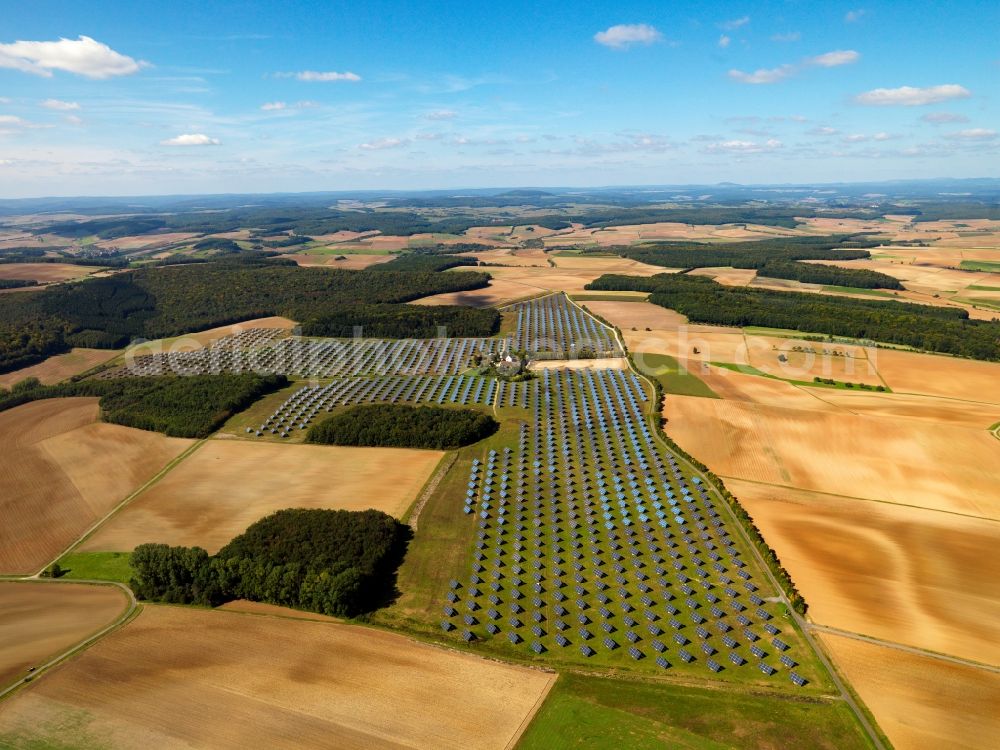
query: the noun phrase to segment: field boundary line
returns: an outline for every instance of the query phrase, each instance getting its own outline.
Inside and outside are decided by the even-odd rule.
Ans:
[[[29,582],[34,583],[43,582],[47,585],[91,585],[116,587],[126,594],[127,605],[121,614],[106,626],[95,633],[53,657],[30,673],[23,676],[12,684],[0,690],[0,703],[17,690],[34,682],[55,667],[91,646],[106,635],[128,624],[140,613],[142,609],[130,587],[119,582],[94,579],[64,580],[56,579],[38,579],[27,577],[18,579],[6,579],[10,582]]]
[[[843,700],[852,712],[872,745],[878,750],[888,750],[879,731],[874,728],[866,712],[848,689],[825,652],[813,637],[808,628],[809,623],[792,608],[780,585],[729,504],[723,500],[720,504],[733,524],[744,543],[765,577],[774,589],[792,621],[799,629],[804,639],[828,674]],[[659,430],[653,430],[655,437],[671,455],[675,456],[690,471],[701,478],[703,482],[721,498],[724,497],[718,486],[694,466],[685,456],[676,454],[660,434]],[[636,370],[629,358],[629,370],[640,378],[655,392],[655,387],[649,378]],[[627,359],[628,351],[618,329],[611,327],[616,339]],[[651,402],[648,416],[658,419],[662,417],[655,412],[656,404]],[[583,308],[577,305],[581,309],[596,320],[598,319]]]
[[[198,440],[165,465],[162,469],[138,488],[129,494],[107,513],[98,519],[54,558],[47,563],[31,577],[38,579],[47,568],[71,552],[90,537],[105,523],[124,509],[134,499],[154,485],[179,464],[204,444],[209,438],[203,438]]]
[[[520,740],[527,728],[531,724],[555,685],[559,677],[558,673],[550,674],[546,686],[505,745],[503,750],[513,750]]]
[[[424,507],[444,477],[457,461],[458,457],[458,451],[450,451],[441,459],[436,470],[424,487],[418,498],[406,516],[405,522],[416,532],[418,528],[419,517]]]
[[[809,628],[818,632],[865,642],[873,645],[902,651],[916,655],[948,662],[962,666],[1000,674],[1000,666],[993,665],[926,649],[859,633],[821,624],[810,622]]]
[[[780,489],[791,490],[811,494],[821,495],[828,497],[863,502],[868,502],[905,508],[915,509],[929,512],[955,516],[968,519],[993,523],[1000,523],[1000,518],[993,518],[986,516],[980,516],[948,510],[932,508],[886,500],[845,495],[773,483],[747,479],[729,475],[719,475],[720,478]]]

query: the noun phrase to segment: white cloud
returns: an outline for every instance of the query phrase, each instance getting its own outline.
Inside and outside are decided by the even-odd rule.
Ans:
[[[731,140],[713,143],[708,145],[704,150],[708,153],[753,154],[773,151],[783,147],[782,141],[772,138],[762,143],[742,140]]]
[[[77,125],[78,126],[83,124],[83,119],[76,115],[67,115],[65,119],[69,123],[73,125]]]
[[[791,32],[774,34],[770,38],[772,41],[781,43],[794,42],[801,40],[801,32],[795,31]]]
[[[919,106],[931,104],[957,99],[963,99],[971,97],[971,92],[962,86],[955,84],[946,84],[928,87],[916,87],[904,86],[892,89],[884,88],[875,89],[858,95],[855,99],[856,103],[872,106]]]
[[[835,67],[843,65],[855,63],[860,59],[860,53],[853,50],[837,50],[806,59],[804,64],[809,65],[814,65],[822,67]]]
[[[287,105],[285,102],[281,101],[267,102],[260,106],[260,109],[264,111],[278,111],[286,109]]]
[[[845,21],[849,23],[853,23],[858,21],[868,12],[864,9],[857,9],[849,11],[845,14]]]
[[[599,44],[616,49],[625,49],[633,45],[650,45],[662,40],[662,34],[653,26],[646,24],[618,24],[610,27],[606,30],[594,34],[594,40]]]
[[[0,45],[0,68],[9,68],[50,78],[53,70],[60,70],[95,79],[134,74],[149,64],[116,52],[107,45],[86,36],[81,36],[76,40],[62,38],[58,41],[17,41]]]
[[[720,24],[720,27],[728,31],[733,31],[747,25],[750,21],[750,16],[743,16],[743,17],[727,21]]]
[[[40,106],[49,109],[63,111],[79,110],[80,106],[78,103],[59,100],[50,98],[42,101]]]
[[[843,140],[848,143],[855,143],[864,142],[868,140],[868,136],[863,134],[851,134],[844,137]]]
[[[718,47],[725,48],[729,46],[731,42],[731,38],[724,34],[719,37],[718,43]]]
[[[407,143],[403,139],[391,137],[387,137],[378,139],[374,141],[359,144],[358,148],[365,150],[381,150],[399,147]]]
[[[957,123],[964,123],[969,122],[969,118],[964,115],[945,112],[925,113],[920,119],[925,122],[934,124]]]
[[[837,134],[838,132],[836,129],[828,126],[818,126],[813,128],[808,131],[809,134],[814,135],[828,136]]]
[[[805,68],[814,66],[823,67],[835,67],[855,62],[860,58],[860,54],[853,50],[836,50],[816,56],[805,58],[797,64],[785,64],[775,68],[765,69],[759,69],[750,73],[738,70],[730,70],[728,74],[731,79],[748,84],[770,84],[783,80],[796,74]]]
[[[953,140],[970,140],[974,141],[991,140],[996,139],[998,134],[996,130],[983,128],[972,128],[947,134],[943,137]]]
[[[11,115],[0,115],[0,126],[18,126],[27,125],[28,123],[19,117]]]
[[[786,78],[794,74],[796,70],[795,66],[791,65],[783,65],[779,67],[771,69],[759,69],[751,73],[744,72],[739,70],[730,70],[728,74],[731,79],[748,84],[768,84],[777,82]]]
[[[361,76],[349,71],[343,72],[328,71],[324,72],[307,70],[307,71],[275,73],[275,77],[282,78],[294,78],[300,81],[311,82],[339,82],[343,81],[352,82],[357,82],[362,80]]]
[[[161,145],[168,146],[198,146],[221,145],[219,140],[200,133],[183,134],[161,141]]]
[[[429,112],[425,115],[424,114],[425,119],[433,121],[441,121],[454,119],[457,115],[455,111],[444,109],[442,110],[437,110]]]

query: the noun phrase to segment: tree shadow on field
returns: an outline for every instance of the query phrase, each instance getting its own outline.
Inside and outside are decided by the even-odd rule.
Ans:
[[[378,571],[370,580],[370,584],[366,589],[361,605],[363,611],[357,616],[361,619],[368,619],[375,611],[392,606],[398,600],[402,593],[398,587],[398,572],[414,535],[411,526],[401,523],[398,535],[393,546],[383,559]]]

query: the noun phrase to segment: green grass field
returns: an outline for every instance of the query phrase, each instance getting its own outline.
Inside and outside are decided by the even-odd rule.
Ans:
[[[67,579],[83,579],[116,581],[126,583],[132,578],[133,571],[129,563],[130,554],[125,552],[83,552],[67,554],[59,560],[59,564],[66,572],[63,577]]]
[[[962,260],[959,266],[961,270],[978,271],[1000,273],[1000,261],[968,260]]]
[[[716,689],[592,677],[569,673],[562,675],[517,746],[518,750],[546,750],[553,747],[598,750],[641,750],[656,748],[684,749],[825,748],[832,750],[860,750],[871,746],[846,705],[840,701],[798,698],[736,690],[731,687]]]
[[[976,285],[971,285],[965,288],[968,290],[975,291],[993,291],[1000,292],[1000,287],[996,286]]]
[[[720,398],[717,394],[700,379],[686,368],[681,368],[676,358],[669,355],[637,352],[633,355],[637,366],[642,374],[655,379],[659,381],[665,392],[670,394],[694,396],[709,398]]]

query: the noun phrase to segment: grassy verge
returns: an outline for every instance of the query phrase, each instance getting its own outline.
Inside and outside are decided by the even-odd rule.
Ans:
[[[605,750],[660,748],[696,748],[703,749],[802,747],[844,750],[871,747],[846,705],[839,701],[779,697],[749,692],[628,681],[571,674],[562,675],[518,745],[518,750],[531,750],[554,747]]]
[[[636,366],[642,374],[655,379],[659,382],[665,392],[670,394],[694,396],[709,398],[720,398],[713,390],[686,367],[681,367],[676,358],[670,355],[635,352],[633,358]]]
[[[712,362],[710,365],[745,374],[783,381],[794,385],[821,388],[829,388],[843,390],[866,391],[885,393],[893,393],[889,386],[874,386],[843,381],[835,381],[831,379],[824,379],[824,381],[808,380],[801,380],[782,378],[765,372],[747,364],[741,364],[722,362]]]
[[[968,260],[962,260],[959,267],[962,270],[989,272],[1000,273],[1000,261]]]
[[[598,301],[641,302],[648,298],[648,293],[640,292],[628,292],[602,293],[592,292],[594,293],[576,294],[570,294],[569,297],[575,302]]]
[[[61,577],[69,580],[82,579],[115,581],[127,584],[134,572],[129,564],[130,553],[124,552],[79,552],[66,555],[57,562],[66,573]]]

